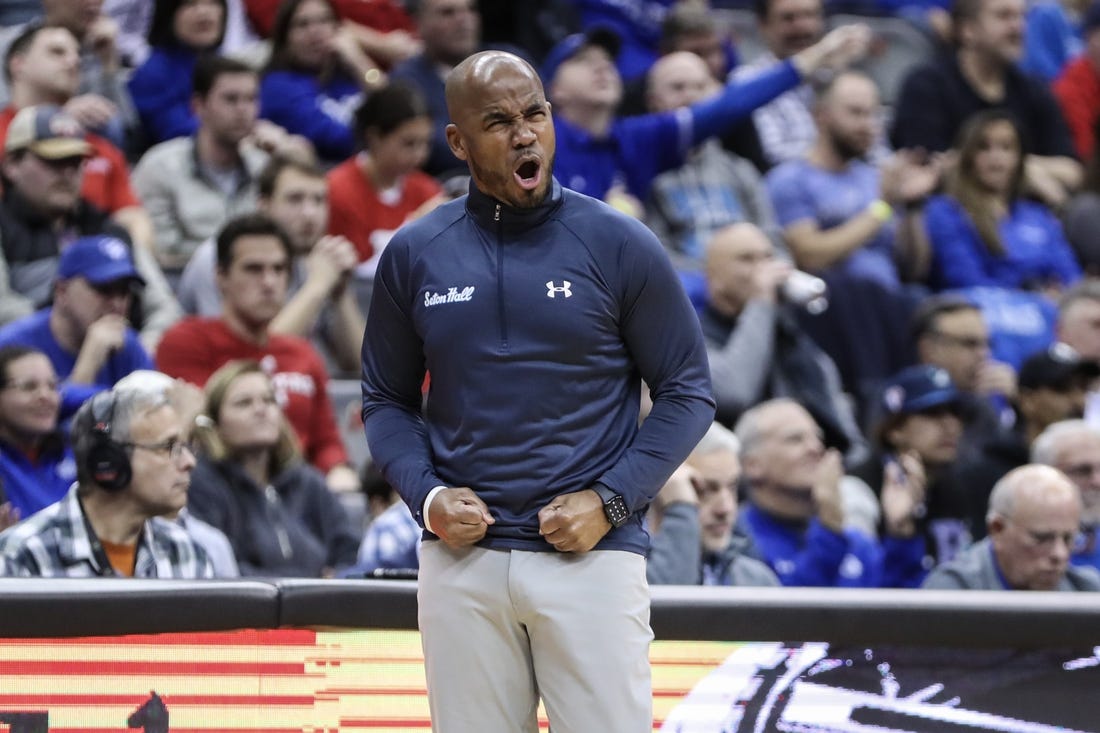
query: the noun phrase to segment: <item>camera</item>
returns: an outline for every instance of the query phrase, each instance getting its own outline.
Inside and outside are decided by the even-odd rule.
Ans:
[[[799,270],[793,270],[780,287],[780,293],[783,299],[788,303],[802,307],[812,314],[822,313],[828,306],[827,295],[829,291],[824,280]]]

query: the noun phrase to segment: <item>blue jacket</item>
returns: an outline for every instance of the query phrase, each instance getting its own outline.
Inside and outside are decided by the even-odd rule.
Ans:
[[[318,84],[316,78],[306,73],[289,70],[267,72],[260,84],[260,116],[285,128],[289,133],[301,135],[310,140],[320,158],[330,161],[344,160],[355,152],[356,144],[352,130],[354,113],[363,98],[356,83],[347,76],[336,75],[323,87]]]
[[[714,413],[706,354],[697,319],[657,238],[641,223],[587,197],[563,189],[555,180],[547,200],[536,208],[517,211],[476,190],[399,230],[380,257],[363,351],[364,422],[372,456],[423,526],[422,503],[433,486],[468,486],[479,494],[496,520],[481,546],[553,552],[539,534],[537,512],[558,495],[584,490],[599,482],[623,496],[633,519],[607,535],[596,548],[647,553],[648,537],[641,525],[646,506],[708,428]],[[648,385],[655,405],[641,428],[637,427],[641,377]],[[426,368],[432,384],[423,416],[421,388]]]
[[[134,72],[128,83],[130,94],[149,142],[153,144],[177,137],[193,135],[198,127],[198,122],[191,109],[192,79],[198,55],[190,49],[174,47],[170,48],[154,48],[145,63]]]
[[[745,505],[738,516],[738,531],[749,536],[762,558],[773,569],[784,586],[849,587],[916,587],[927,572],[923,566],[924,542],[919,536],[908,539],[887,538],[881,545],[874,539],[856,530],[848,529],[841,533],[830,530],[815,519],[804,525],[779,520],[750,505]]]
[[[566,187],[601,200],[614,183],[623,183],[634,196],[643,200],[647,197],[651,183],[658,174],[682,165],[689,150],[704,140],[722,134],[736,122],[750,115],[754,110],[801,83],[800,75],[788,60],[765,70],[749,79],[731,82],[716,96],[686,108],[616,120],[607,135],[597,138],[568,122],[559,115],[554,118],[557,145],[555,159],[555,175]]]
[[[992,254],[981,239],[969,215],[954,198],[944,195],[931,197],[925,208],[925,225],[933,256],[930,278],[932,286],[937,289],[979,286],[994,286],[1025,289],[1051,282],[1069,285],[1080,279],[1083,273],[1056,217],[1045,205],[1026,200],[1018,200],[997,226],[1005,251],[1001,257]]]
[[[63,498],[71,485],[76,479],[76,466],[70,449],[59,437],[47,441],[37,459],[32,461],[22,450],[0,441],[0,496],[18,510],[24,519]]]

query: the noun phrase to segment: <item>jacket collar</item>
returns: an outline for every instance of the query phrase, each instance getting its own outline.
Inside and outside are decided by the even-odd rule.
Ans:
[[[520,234],[544,223],[556,212],[563,202],[563,190],[556,178],[553,178],[549,193],[542,203],[535,207],[528,209],[514,208],[484,193],[471,181],[466,207],[470,215],[484,228],[495,232],[499,226],[505,234]]]

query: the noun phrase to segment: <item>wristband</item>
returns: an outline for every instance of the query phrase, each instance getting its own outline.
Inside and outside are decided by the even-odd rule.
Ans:
[[[884,200],[880,199],[876,199],[869,204],[867,209],[876,220],[881,223],[885,223],[893,218],[894,210],[892,206]]]

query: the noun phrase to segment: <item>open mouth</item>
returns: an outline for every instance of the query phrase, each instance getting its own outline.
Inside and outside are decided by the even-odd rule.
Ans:
[[[538,161],[534,159],[529,159],[522,162],[516,169],[514,173],[515,178],[519,186],[525,190],[533,190],[541,183],[542,175],[542,170]]]

